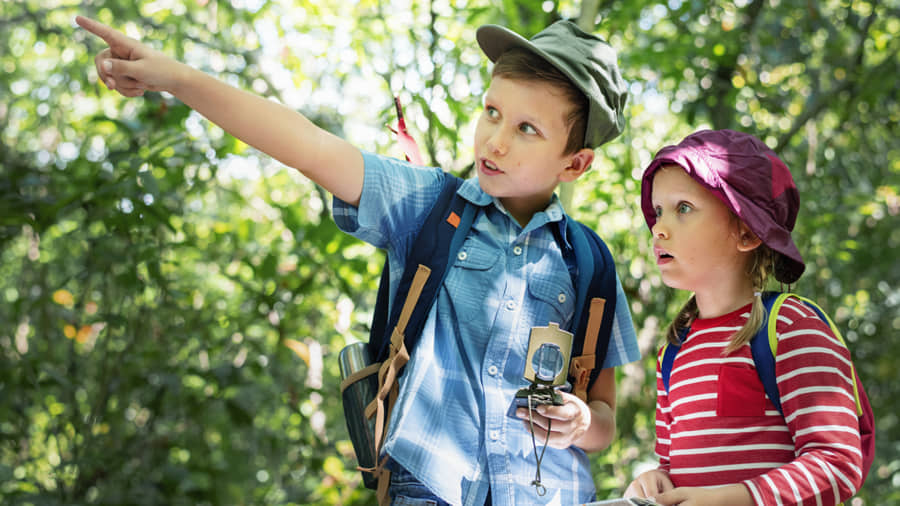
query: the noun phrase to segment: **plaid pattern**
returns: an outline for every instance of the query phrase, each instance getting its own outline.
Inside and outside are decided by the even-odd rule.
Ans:
[[[522,421],[506,415],[516,391],[529,383],[522,378],[530,329],[555,322],[565,329],[574,317],[575,296],[571,280],[551,227],[565,228],[566,215],[555,196],[546,210],[537,214],[523,230],[473,179],[465,182],[458,193],[481,208],[438,296],[416,348],[400,382],[400,395],[392,415],[385,451],[432,491],[452,504],[483,504],[490,488],[493,504],[575,504],[591,501],[596,493],[587,456],[579,448],[547,449],[541,465],[542,483],[547,487],[547,495],[539,497],[531,484],[536,468],[531,436]],[[359,210],[335,199],[333,214],[339,228],[388,252],[392,279],[400,278],[406,251],[439,191],[440,169],[423,169],[389,158],[365,153],[365,181]],[[617,366],[640,358],[627,301],[619,283],[613,335],[604,367]],[[392,300],[397,286],[391,286]]]

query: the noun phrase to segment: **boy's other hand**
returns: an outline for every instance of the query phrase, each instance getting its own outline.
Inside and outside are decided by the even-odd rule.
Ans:
[[[94,60],[98,75],[108,88],[117,91],[124,96],[131,97],[141,96],[146,91],[171,91],[177,81],[178,63],[165,55],[97,21],[81,16],[76,16],[76,24],[104,40],[109,46],[98,54]]]

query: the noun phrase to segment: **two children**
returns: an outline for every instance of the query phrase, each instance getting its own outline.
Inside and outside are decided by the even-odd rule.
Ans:
[[[575,299],[559,236],[569,219],[553,192],[559,182],[575,180],[591,166],[595,148],[620,133],[625,91],[610,47],[564,21],[551,26],[529,41],[499,27],[482,27],[477,40],[495,66],[473,143],[478,177],[463,184],[458,193],[482,208],[426,324],[426,328],[401,380],[401,389],[384,447],[392,473],[390,493],[397,504],[469,504],[584,503],[595,493],[585,452],[606,448],[614,434],[615,385],[612,368],[639,358],[626,300],[619,287],[615,322],[606,361],[585,402],[565,392],[563,406],[539,408],[534,416],[537,438],[549,437],[543,465],[548,496],[537,498],[532,487],[531,430],[505,416],[513,394],[523,386],[522,371],[530,328],[553,321],[568,325]],[[669,329],[669,340],[681,344],[668,391],[658,381],[657,448],[661,468],[639,475],[626,494],[654,498],[662,504],[838,504],[860,487],[860,442],[852,391],[849,353],[810,309],[795,301],[786,302],[779,323],[778,374],[784,417],[762,393],[747,343],[764,319],[760,295],[770,274],[783,283],[792,283],[803,273],[804,263],[790,236],[799,200],[789,171],[773,152],[752,136],[730,131],[701,131],[659,152],[644,174],[641,206],[653,234],[658,264],[665,284],[694,294]],[[439,188],[439,172],[361,151],[317,127],[293,110],[229,86],[94,21],[79,17],[78,23],[110,44],[96,59],[98,73],[108,87],[130,97],[164,89],[245,142],[305,174],[335,195],[334,218],[344,231],[387,250],[393,273],[402,272],[408,246]]]
[[[506,416],[516,391],[527,386],[523,374],[530,330],[554,322],[566,329],[572,322],[576,297],[564,253],[568,217],[554,192],[559,183],[577,180],[592,164],[595,148],[621,133],[626,89],[618,70],[615,52],[603,41],[564,21],[552,25],[529,41],[501,27],[486,26],[477,31],[478,42],[495,65],[475,134],[474,159],[478,176],[462,184],[458,193],[480,209],[432,310],[416,348],[400,380],[400,393],[393,410],[383,452],[389,459],[391,498],[398,504],[576,504],[591,501],[595,493],[586,452],[604,450],[615,434],[615,382],[612,368],[640,358],[626,299],[619,282],[609,349],[599,377],[591,384],[585,401],[564,392],[562,406],[543,406],[531,414],[533,425]],[[393,280],[402,271],[410,245],[440,188],[441,169],[415,167],[401,161],[364,152],[321,129],[291,109],[230,86],[92,20],[78,16],[77,23],[109,44],[95,59],[98,74],[107,86],[130,98],[148,91],[167,91],[239,139],[303,173],[335,196],[333,216],[340,229],[387,251]],[[548,443],[542,460],[544,496],[535,496],[533,437]]]
[[[652,233],[656,257],[663,281],[669,286],[694,293],[668,329],[668,342],[680,346],[666,386],[661,373],[662,351],[657,365],[656,452],[660,460],[660,468],[643,473],[631,484],[625,495],[654,498],[660,504],[786,504],[835,505],[852,496],[862,483],[860,439],[849,351],[812,309],[790,297],[778,312],[776,375],[783,411],[783,417],[764,392],[748,343],[766,319],[761,296],[769,276],[786,285],[795,282],[804,271],[804,262],[791,237],[799,205],[799,196],[788,168],[765,144],[749,134],[726,130],[695,132],[677,145],[662,148],[643,174],[641,207]]]

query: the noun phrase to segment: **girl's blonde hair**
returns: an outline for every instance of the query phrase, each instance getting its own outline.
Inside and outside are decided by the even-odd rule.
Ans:
[[[725,355],[731,353],[750,341],[759,329],[765,323],[766,311],[762,301],[762,294],[769,277],[774,271],[775,252],[764,244],[760,244],[754,251],[747,274],[751,278],[754,291],[754,296],[749,318],[742,328],[734,334],[724,352]],[[698,311],[695,296],[691,296],[668,327],[667,332],[667,342],[677,345],[681,344],[680,334],[683,329],[688,329],[698,316]]]

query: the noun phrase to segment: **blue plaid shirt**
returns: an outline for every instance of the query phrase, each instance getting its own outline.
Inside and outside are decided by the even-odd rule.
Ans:
[[[536,465],[531,436],[521,420],[506,416],[516,391],[529,385],[523,375],[530,328],[556,322],[565,329],[574,316],[575,296],[571,278],[551,227],[560,227],[564,238],[566,216],[556,196],[544,212],[536,213],[524,229],[503,210],[499,202],[481,190],[476,178],[464,182],[457,193],[481,207],[430,313],[417,346],[400,380],[400,395],[392,413],[384,451],[440,497],[453,504],[483,505],[490,488],[493,505],[515,505],[539,503],[572,505],[591,501],[596,493],[587,456],[577,447],[560,450],[547,447],[541,466],[541,476],[548,493],[539,497],[531,483],[535,476]],[[336,224],[350,234],[387,251],[393,281],[401,278],[406,253],[440,190],[439,169],[421,169],[395,159],[365,153],[365,178],[359,210],[335,198],[333,213]],[[627,301],[618,282],[618,297],[612,337],[603,368],[625,364],[640,358]],[[391,285],[392,300],[397,288]]]

